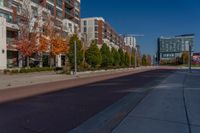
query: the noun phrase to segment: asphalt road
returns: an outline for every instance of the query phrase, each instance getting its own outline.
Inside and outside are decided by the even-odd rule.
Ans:
[[[174,70],[154,70],[152,71],[144,72],[122,77],[108,80],[85,85],[64,90],[57,92],[32,97],[7,103],[1,104],[0,107],[0,133],[65,133],[78,126],[85,121],[96,114],[117,101],[128,94],[130,92],[125,90],[135,89],[143,87],[157,80],[162,80],[170,74],[174,72]],[[41,87],[42,90],[42,84]]]

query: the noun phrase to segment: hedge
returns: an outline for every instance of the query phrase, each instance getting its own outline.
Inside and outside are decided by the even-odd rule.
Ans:
[[[44,67],[40,68],[38,67],[36,68],[28,68],[14,69],[6,69],[4,70],[4,74],[9,74],[24,73],[39,72],[46,71],[53,71],[54,69],[55,68]]]

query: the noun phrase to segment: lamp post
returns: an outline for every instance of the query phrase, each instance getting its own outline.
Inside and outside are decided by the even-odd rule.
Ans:
[[[130,56],[129,67],[133,66],[132,65],[132,58],[133,48],[131,48]]]
[[[189,44],[189,63],[188,61],[189,69],[189,73],[193,72],[191,70],[191,62],[192,58],[191,57],[192,50],[192,46],[193,45]]]
[[[77,73],[77,45],[75,40],[74,45],[74,75],[78,74]]]
[[[83,57],[84,69],[85,67],[85,63],[86,65],[85,59],[85,55],[86,49],[88,42],[87,37],[87,33],[83,33],[84,38],[83,36],[84,42],[84,46],[83,44],[84,50]]]

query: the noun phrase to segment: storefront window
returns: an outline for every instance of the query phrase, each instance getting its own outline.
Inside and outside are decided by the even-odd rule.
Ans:
[[[7,62],[8,68],[18,67],[18,52],[16,51],[7,51]]]

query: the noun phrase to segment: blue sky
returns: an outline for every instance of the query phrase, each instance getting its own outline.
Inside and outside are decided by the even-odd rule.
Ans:
[[[142,34],[145,36],[137,39],[140,45],[142,53],[149,54],[154,54],[156,50],[156,39],[161,36],[171,36],[188,33],[195,33],[195,51],[200,52],[200,0],[81,0],[81,17],[92,17],[96,16],[99,17],[103,17],[115,28],[118,33],[123,34]]]

